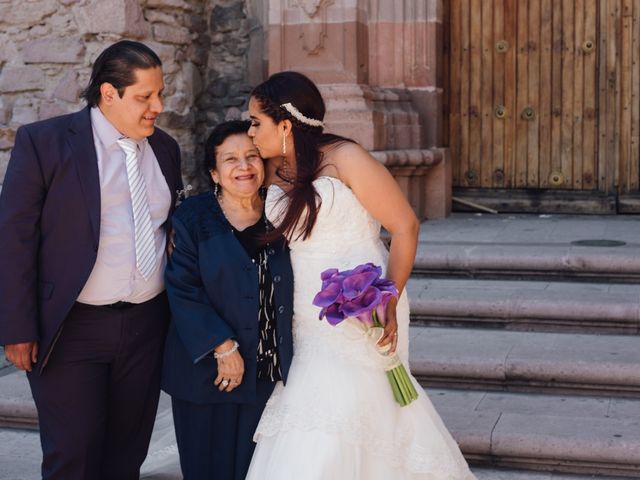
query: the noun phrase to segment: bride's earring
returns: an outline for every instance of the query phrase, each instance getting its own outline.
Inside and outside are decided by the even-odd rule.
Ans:
[[[285,156],[286,154],[286,136],[284,131],[283,130],[282,143],[282,155]]]

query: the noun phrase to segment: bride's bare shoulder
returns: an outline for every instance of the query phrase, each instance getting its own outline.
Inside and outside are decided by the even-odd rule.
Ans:
[[[376,160],[359,144],[354,142],[346,141],[331,145],[322,148],[321,175],[328,175],[342,178],[343,174],[357,166],[368,163]]]

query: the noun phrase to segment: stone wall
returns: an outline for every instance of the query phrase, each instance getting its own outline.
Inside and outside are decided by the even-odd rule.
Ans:
[[[196,99],[195,108],[194,137],[196,141],[195,150],[195,162],[183,169],[185,175],[197,190],[204,188],[209,184],[201,167],[204,141],[213,127],[225,120],[240,119],[247,109],[248,97],[252,87],[263,80],[265,71],[263,56],[263,19],[266,14],[263,0],[219,0],[205,2],[204,17],[207,22],[208,27],[199,40],[203,72],[206,83],[201,94]]]
[[[38,0],[0,0],[0,46],[0,184],[4,175],[17,129],[20,125],[75,111],[83,106],[79,94],[88,81],[93,60],[109,44],[124,38],[143,41],[158,53],[163,62],[166,87],[165,111],[159,120],[159,125],[169,131],[179,142],[182,148],[185,180],[197,187],[202,184],[195,161],[204,137],[212,127],[222,119],[238,117],[245,107],[250,78],[254,81],[262,79],[262,2],[258,0]],[[252,61],[253,68],[250,74],[248,66]]]

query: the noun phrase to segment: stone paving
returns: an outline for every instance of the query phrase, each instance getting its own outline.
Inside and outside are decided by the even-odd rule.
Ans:
[[[486,269],[501,276],[526,273],[589,276],[599,278],[618,277],[624,279],[629,276],[637,280],[640,276],[640,223],[637,216],[631,215],[606,216],[454,214],[446,219],[426,222],[421,225],[420,244],[416,259],[417,271],[439,272],[450,275],[457,271],[474,276]],[[571,243],[582,240],[607,240],[625,242],[621,247],[592,247],[578,246]]]
[[[32,430],[0,428],[0,480],[35,480],[39,478],[39,467],[41,455],[37,431]],[[141,478],[147,480],[179,480],[181,477],[168,397],[162,395],[148,456],[142,468]],[[524,397],[515,402],[499,394],[489,395],[465,392],[462,396],[457,392],[441,390],[434,390],[429,392],[434,404],[442,414],[447,424],[453,426],[452,432],[459,434],[455,420],[457,408],[464,408],[470,403],[478,403],[478,409],[484,412],[525,411],[532,408],[538,411],[549,408],[549,403],[541,402],[536,406],[531,407],[531,400],[527,401]],[[593,478],[608,480],[604,477],[582,476],[524,472],[477,467],[473,469],[479,480],[585,480]],[[587,413],[598,409],[588,405],[576,409],[576,404],[563,405],[564,409],[583,413]],[[469,429],[469,422],[463,422],[463,428]],[[479,402],[478,396],[484,397]]]
[[[422,222],[420,234],[420,244],[463,242],[470,244],[490,243],[508,244],[528,246],[540,245],[566,244],[576,240],[591,239],[607,239],[627,242],[627,248],[640,248],[640,223],[638,215],[614,215],[610,216],[594,215],[533,215],[529,214],[499,215],[464,213],[455,213],[445,219]]]
[[[522,332],[420,327],[411,327],[411,368],[415,375],[435,382],[440,378],[466,379],[468,385],[524,386],[528,384],[540,388],[574,389],[602,394],[640,394],[640,351],[638,337],[631,335],[611,335],[607,336],[540,332]]]

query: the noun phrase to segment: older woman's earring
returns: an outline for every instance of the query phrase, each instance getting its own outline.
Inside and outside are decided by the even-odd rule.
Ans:
[[[219,184],[216,182],[214,182],[213,189],[214,196],[217,197],[219,196]]]
[[[285,132],[283,132],[282,141],[282,155],[285,156],[286,154],[286,137]]]

